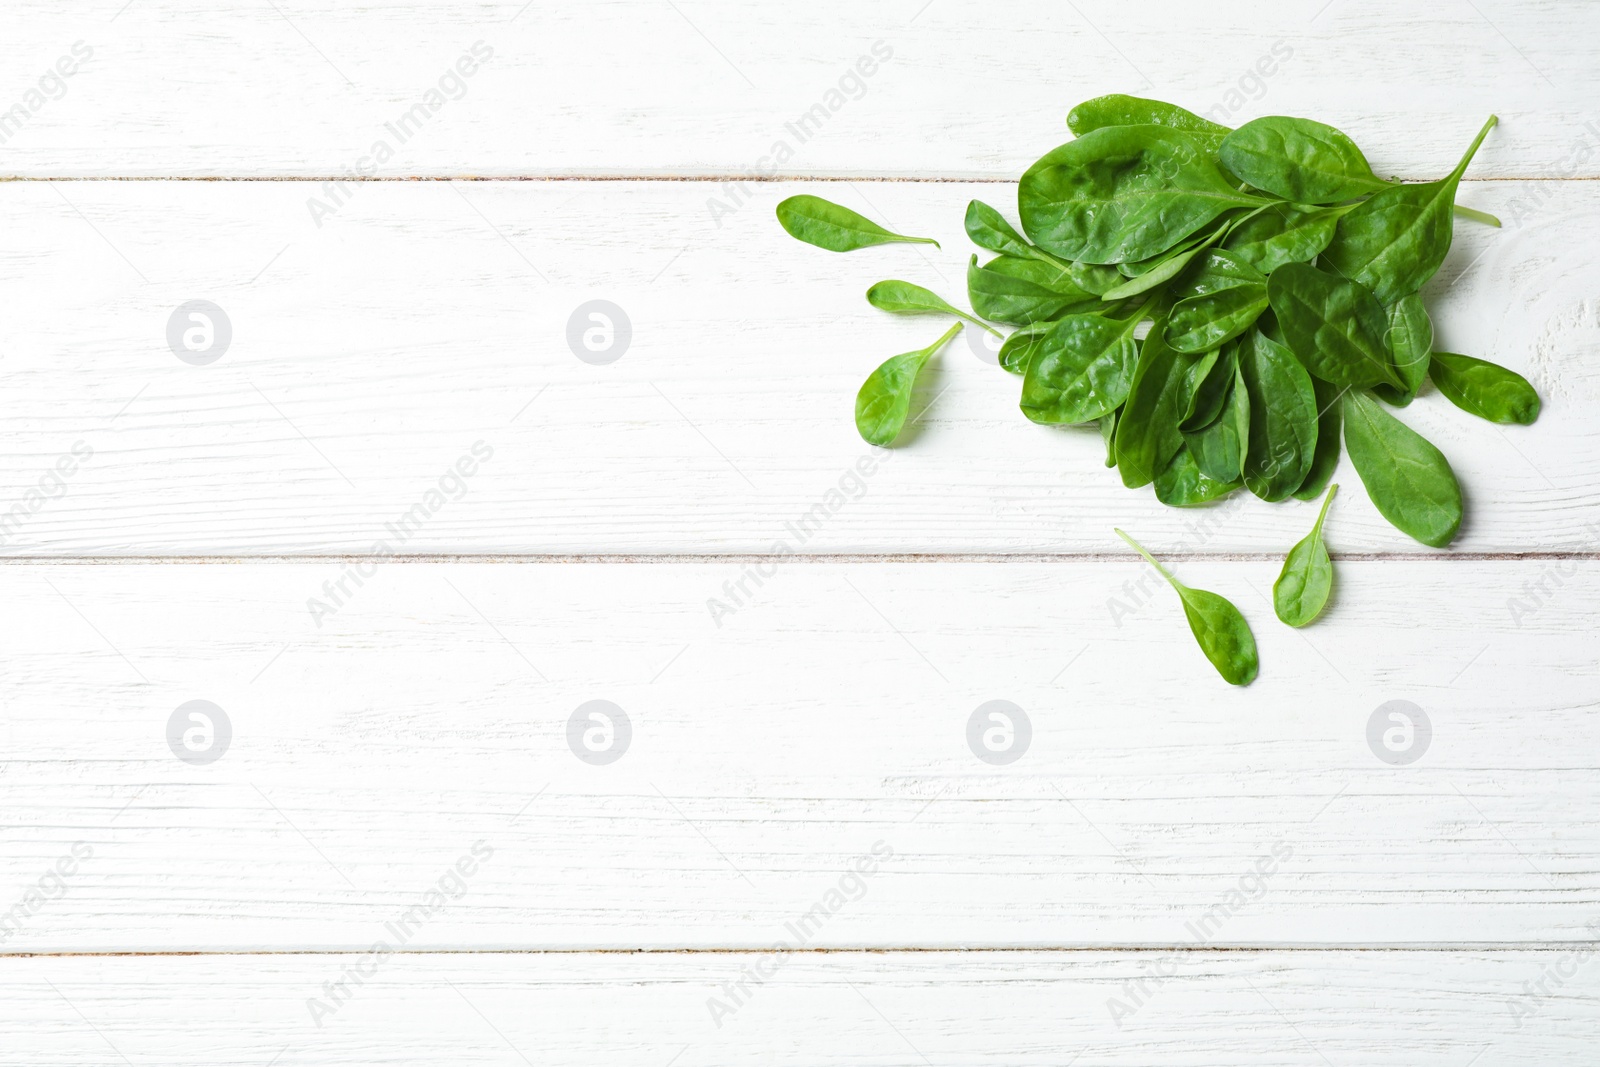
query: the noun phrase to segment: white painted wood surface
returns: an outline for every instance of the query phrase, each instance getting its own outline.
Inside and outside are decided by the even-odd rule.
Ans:
[[[1383,173],[1431,178],[1448,172],[1487,113],[1499,113],[1507,127],[1480,155],[1483,174],[1501,177],[1600,175],[1590,123],[1600,78],[1591,57],[1600,11],[1576,0],[1486,0],[1440,5],[1333,0],[1036,4],[1025,0],[819,0],[801,5],[712,0],[613,0],[572,5],[510,0],[463,4],[418,0],[334,4],[309,0],[218,6],[163,0],[99,0],[67,6],[43,0],[13,0],[0,50],[9,79],[0,101],[19,101],[78,40],[94,55],[0,147],[5,172],[48,176],[328,176],[353,171],[381,139],[396,151],[378,175],[736,175],[759,169],[785,175],[1011,178],[1067,136],[1063,118],[1075,102],[1112,91],[1166,98],[1233,124],[1261,114],[1311,114],[1351,132]],[[438,83],[477,42],[494,54],[470,78]],[[389,131],[433,90],[439,106],[399,137]],[[804,139],[786,128],[819,104],[829,110]],[[878,41],[892,56],[867,76],[850,80]],[[780,140],[794,153],[780,164],[773,151]]]
[[[1095,432],[1033,426],[1017,410],[1018,382],[957,337],[927,384],[921,426],[867,479],[850,473],[867,451],[850,418],[859,381],[887,356],[928,344],[944,327],[936,318],[889,316],[866,305],[864,290],[881,277],[906,277],[965,303],[963,209],[973,196],[1014,208],[1014,186],[931,184],[757,184],[746,207],[712,224],[705,205],[727,187],[700,183],[370,183],[319,228],[309,218],[305,183],[108,183],[0,185],[0,287],[12,300],[0,379],[13,411],[0,426],[0,513],[17,503],[77,441],[94,451],[55,497],[9,528],[8,554],[365,553],[480,440],[494,455],[398,549],[434,553],[766,553],[780,540],[807,552],[1121,552],[1113,523],[1192,550],[1281,553],[1308,529],[1315,508],[1246,501],[1203,519],[1122,487]],[[1600,435],[1590,414],[1600,401],[1600,188],[1593,183],[1474,183],[1474,201],[1511,219],[1524,203],[1530,216],[1501,230],[1466,224],[1431,292],[1441,347],[1497,360],[1530,376],[1546,402],[1536,427],[1497,427],[1458,411],[1433,390],[1401,415],[1453,458],[1470,510],[1455,552],[1600,549]],[[841,256],[795,243],[774,222],[772,206],[802,189],[840,197],[906,231],[939,237],[945,251],[898,245]],[[1425,552],[1376,515],[1348,464],[1330,538],[1339,551]],[[615,302],[632,319],[633,341],[617,362],[598,367],[578,360],[567,342],[568,319],[591,298]],[[167,345],[167,322],[181,303],[212,300],[232,321],[232,347],[207,367],[182,363]],[[841,482],[849,502],[821,508]],[[803,541],[790,530],[816,509]]]
[[[0,178],[161,178],[0,183],[0,602],[0,1063],[861,1063],[1466,1064],[1582,1062],[1597,1031],[1591,954],[1599,911],[1596,757],[1600,292],[1600,165],[1595,6],[1551,0],[1398,8],[1368,0],[1292,3],[737,3],[732,0],[196,5],[167,0],[17,1],[0,14]],[[1010,210],[1019,171],[1061,139],[1071,103],[1110,90],[1168,98],[1233,124],[1264,113],[1308,113],[1351,131],[1383,174],[1442,174],[1489,111],[1503,119],[1473,166],[1462,200],[1503,215],[1501,231],[1465,225],[1429,297],[1442,344],[1525,372],[1546,401],[1537,426],[1496,429],[1427,394],[1402,415],[1451,456],[1469,499],[1464,535],[1448,553],[1419,550],[1374,514],[1348,465],[1329,529],[1341,583],[1330,616],[1301,633],[1278,626],[1263,595],[1312,508],[1254,503],[1178,514],[1101,468],[1098,438],[1027,425],[1012,380],[960,341],[944,354],[913,438],[858,481],[849,402],[872,365],[933,338],[931,322],[884,317],[860,300],[869,282],[895,275],[964,297],[961,209],[975,195]],[[1263,676],[1245,691],[1223,687],[1192,645],[1174,601],[1109,535],[1121,524],[1247,612],[1262,648]],[[812,190],[945,244],[834,256],[792,243],[772,222],[773,205]],[[307,1006],[434,888],[448,895],[349,1003],[317,1025]],[[1432,718],[1432,745],[1410,766],[1385,765],[1368,746],[1368,718],[1388,700],[1412,700]],[[1017,763],[989,767],[967,748],[967,717],[993,698],[1025,708],[1034,736]],[[587,766],[567,747],[567,718],[593,698],[626,708],[634,738],[617,763]],[[593,367],[567,348],[568,318],[591,298],[623,306],[635,333],[623,359]],[[200,698],[226,709],[233,741],[215,764],[180,763],[164,736],[175,707]],[[165,339],[173,309],[196,298],[222,306],[235,334],[211,366],[181,363]],[[777,973],[718,1028],[706,1001],[761,966]],[[320,183],[359,170],[367,177],[537,180]],[[878,841],[889,854],[857,889],[850,870]],[[760,955],[801,921],[808,952]],[[787,126],[819,103],[828,117],[803,139]],[[417,558],[369,569],[378,542]]]
[[[765,1063],[1062,1065],[1068,1062],[1222,1067],[1239,1063],[1421,1065],[1584,1063],[1597,1023],[1595,961],[1570,946],[1540,951],[1434,952],[1060,953],[398,955],[377,962],[364,954],[228,957],[68,958],[0,961],[8,1042],[0,1048],[0,1064],[32,1067],[42,1061],[29,1049],[48,1049],[51,1064],[161,1063],[174,1065],[295,1064],[406,1063],[747,1064],[758,1049]],[[335,1006],[323,986],[343,980],[351,994]],[[1529,997],[1522,986],[1543,980],[1550,995]],[[710,1001],[737,1005],[713,1021]],[[311,1000],[334,1007],[313,1021]],[[357,966],[368,972],[358,985],[344,975]],[[1112,1002],[1132,1008],[1113,1019]]]

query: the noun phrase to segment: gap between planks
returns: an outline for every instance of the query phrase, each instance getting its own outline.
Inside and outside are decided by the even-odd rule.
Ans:
[[[393,950],[395,956],[738,956],[779,955],[790,956],[932,954],[969,956],[987,954],[1169,954],[1177,952],[1251,954],[1296,953],[1420,953],[1453,954],[1465,952],[1502,954],[1576,950],[1600,944],[1597,940],[1554,940],[1550,941],[1350,944],[1294,943],[1255,943],[1231,945],[1174,943],[1170,944],[1084,944],[1080,945],[945,947],[904,946],[780,948],[772,947],[657,947],[595,948],[573,947],[522,948],[402,948]],[[0,952],[0,961],[40,958],[212,958],[360,956],[369,953],[369,948],[329,949],[305,948],[253,950],[97,950]]]

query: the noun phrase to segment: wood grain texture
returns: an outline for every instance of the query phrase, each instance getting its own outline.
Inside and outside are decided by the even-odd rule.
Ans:
[[[817,955],[390,956],[377,963],[365,956],[0,959],[7,1041],[0,1048],[0,1063],[25,1067],[123,1062],[198,1065],[451,1063],[464,1065],[525,1063],[730,1065],[750,1063],[752,1048],[775,1064],[940,1065],[1174,1064],[1180,1067],[1229,1067],[1241,1063],[1458,1067],[1468,1064],[1584,1063],[1599,1019],[1593,956],[1567,948],[1533,952],[1224,953],[1146,954],[968,952]],[[350,993],[316,1024],[308,1002],[330,1003],[324,986],[341,980]],[[738,1004],[714,1023],[709,1002]],[[1525,996],[1524,983],[1542,982],[1549,995]],[[359,965],[369,972],[357,985],[345,972]],[[1133,1006],[1113,1020],[1113,1003]],[[750,982],[758,965],[771,976]]]
[[[305,206],[323,188],[302,183],[14,183],[0,188],[0,287],[11,300],[0,381],[9,400],[0,440],[0,526],[10,555],[368,553],[403,515],[425,505],[396,548],[423,553],[771,553],[780,543],[807,552],[1115,552],[1114,523],[1187,550],[1281,552],[1309,529],[1313,507],[1240,502],[1203,511],[1169,510],[1104,469],[1097,432],[1033,426],[1017,410],[1018,383],[959,338],[935,361],[913,429],[868,478],[854,472],[869,452],[850,421],[858,383],[885,357],[930,343],[944,324],[878,313],[861,296],[876,279],[900,276],[965,301],[963,207],[975,195],[1009,207],[1012,186],[945,184],[754,184],[742,208],[711,221],[707,202],[732,203],[729,186],[704,183],[384,183],[360,185],[319,228]],[[1465,223],[1430,296],[1440,347],[1494,359],[1528,375],[1546,400],[1536,426],[1499,428],[1458,411],[1432,390],[1401,415],[1453,459],[1469,504],[1457,551],[1592,551],[1600,547],[1594,404],[1600,401],[1600,325],[1593,282],[1600,258],[1600,186],[1577,182],[1475,183],[1474,201],[1507,217],[1503,231]],[[809,189],[845,200],[902,230],[941,238],[945,251],[901,246],[839,256],[793,242],[771,217],[780,197]],[[1419,552],[1374,511],[1347,464],[1329,536],[1337,552]],[[168,346],[168,319],[191,299],[214,301],[232,322],[232,347],[209,367],[182,363]],[[612,300],[632,320],[632,344],[605,367],[580,361],[568,344],[569,319],[589,299]],[[493,453],[457,498],[433,508],[428,496],[478,441]],[[58,485],[51,468],[78,443],[94,453]]]
[[[1599,908],[1594,628],[1600,569],[1587,562],[1389,562],[1343,563],[1333,613],[1304,632],[1276,624],[1266,599],[1276,563],[1195,563],[1178,568],[1185,581],[1232,596],[1251,621],[1263,654],[1261,679],[1242,691],[1223,685],[1192,643],[1173,595],[1134,560],[1059,564],[782,564],[716,625],[706,607],[741,570],[704,564],[419,564],[382,566],[319,628],[306,605],[342,576],[339,564],[68,565],[0,567],[6,626],[3,885],[17,901],[79,840],[96,853],[4,943],[4,951],[351,948],[420,899],[480,840],[495,852],[413,948],[762,947],[825,894],[880,842],[894,855],[812,940],[814,946],[1353,945],[1586,939]],[[215,701],[232,721],[232,744],[216,763],[193,767],[174,758],[165,731],[175,708],[194,698]],[[568,718],[592,699],[615,701],[632,721],[632,745],[609,767],[582,763],[568,746]],[[1394,699],[1414,701],[1432,721],[1432,745],[1410,767],[1381,764],[1368,745],[1369,718]],[[968,750],[968,718],[995,698],[1023,708],[1033,737],[1021,760],[991,767]]]
[[[0,57],[10,74],[0,104],[26,108],[0,149],[4,172],[37,176],[327,176],[353,172],[381,139],[396,153],[373,171],[380,175],[735,175],[762,169],[786,175],[1012,178],[1066,136],[1063,119],[1073,103],[1115,90],[1168,99],[1234,124],[1262,114],[1308,114],[1349,130],[1382,173],[1432,178],[1449,170],[1486,114],[1497,111],[1507,123],[1480,155],[1479,174],[1501,177],[1600,175],[1600,137],[1587,130],[1600,80],[1590,55],[1600,19],[1592,5],[1546,0],[1481,0],[1462,6],[1393,5],[1370,0],[1120,4],[1102,0],[1046,7],[1020,0],[902,0],[872,5],[826,0],[799,6],[708,0],[598,2],[567,6],[511,0],[464,5],[428,0],[335,4],[305,0],[206,9],[178,0],[102,0],[66,7],[43,0],[10,4]],[[67,81],[37,84],[77,41],[93,53]],[[439,84],[476,43],[493,54],[470,78]],[[856,64],[877,44],[892,57],[861,78]],[[813,108],[822,109],[804,138],[789,129]],[[403,139],[388,128],[422,107]]]

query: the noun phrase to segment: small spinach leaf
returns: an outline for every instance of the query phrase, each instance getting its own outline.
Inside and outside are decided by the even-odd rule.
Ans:
[[[1053,326],[1051,322],[1041,322],[1021,327],[1010,334],[1002,344],[998,354],[998,361],[1002,367],[1013,374],[1024,375],[1035,352]]]
[[[805,242],[830,251],[843,252],[886,243],[926,243],[939,247],[937,241],[927,238],[911,237],[893,233],[848,208],[815,196],[802,194],[785,199],[777,205],[776,212],[779,222],[790,235]]]
[[[1185,441],[1153,482],[1153,490],[1158,501],[1171,507],[1190,507],[1206,504],[1221,498],[1238,489],[1241,484],[1238,480],[1224,482],[1211,478],[1200,469],[1197,459]]]
[[[1265,501],[1279,501],[1289,496],[1303,483],[1314,454],[1318,432],[1316,399],[1310,375],[1292,353],[1257,329],[1238,345],[1240,375],[1249,397],[1248,445],[1243,470],[1244,485],[1254,494]]]
[[[1292,495],[1299,500],[1313,500],[1320,496],[1338,464],[1341,452],[1342,408],[1340,401],[1344,390],[1314,377],[1312,381],[1318,413],[1316,445],[1310,468],[1304,481]]]
[[[1460,409],[1495,423],[1527,425],[1533,423],[1540,413],[1541,401],[1533,386],[1521,375],[1489,361],[1452,353],[1435,352],[1431,370],[1432,379],[1442,394]]]
[[[1333,586],[1333,567],[1322,534],[1325,518],[1338,486],[1334,485],[1329,488],[1321,509],[1311,532],[1293,547],[1287,555],[1280,575],[1273,587],[1274,610],[1280,620],[1291,627],[1301,628],[1313,621],[1325,607]]]
[[[962,329],[962,322],[956,322],[935,342],[926,348],[892,357],[879,366],[867,379],[858,392],[856,403],[856,424],[861,437],[870,444],[888,448],[902,430],[908,416],[916,378],[929,359]]]
[[[1388,186],[1375,176],[1362,152],[1348,136],[1331,126],[1306,119],[1276,116],[1254,119],[1228,134],[1219,148],[1219,160],[1230,173],[1252,187],[1293,202],[1311,204],[1330,204],[1368,194]]]
[[[1062,269],[1034,259],[1001,255],[980,267],[974,254],[969,261],[967,276],[969,302],[977,314],[985,319],[1019,325],[1055,319],[1068,311],[1101,309],[1100,299],[1078,287]]]
[[[1102,264],[1145,259],[1158,255],[1233,209],[1264,207],[1269,201],[1237,190],[1217,165],[1208,143],[1196,134],[1154,126],[1119,126],[1099,128],[1045,155],[1023,175],[1017,197],[1024,231],[1042,249],[1064,258]]]
[[[1059,320],[1032,353],[1023,382],[1020,408],[1031,421],[1044,424],[1076,424],[1096,419],[1122,405],[1127,398],[1138,356],[1138,347],[1133,334],[1143,312],[1137,312],[1122,321],[1091,314],[1070,315]]]
[[[1413,293],[1402,297],[1386,309],[1388,328],[1386,336],[1394,369],[1405,388],[1397,389],[1389,385],[1379,385],[1373,388],[1374,394],[1394,405],[1403,407],[1409,404],[1428,375],[1433,342],[1433,327],[1420,295]]]
[[[1231,373],[1229,389],[1218,417],[1199,431],[1183,432],[1186,446],[1201,474],[1216,482],[1236,486],[1243,476],[1250,435],[1251,407],[1249,394],[1236,358],[1226,364]]]
[[[888,312],[905,314],[938,313],[951,315],[976,325],[997,337],[1002,336],[999,332],[977,318],[954,307],[930,290],[912,283],[898,280],[885,280],[875,284],[866,292],[866,299],[874,307]]]
[[[1173,352],[1163,341],[1164,321],[1157,317],[1141,346],[1132,384],[1116,428],[1117,466],[1125,487],[1136,488],[1151,483],[1183,444],[1178,422],[1186,406],[1187,378],[1190,360]]]
[[[1248,624],[1234,605],[1218,594],[1190,587],[1179,581],[1127,534],[1118,529],[1117,533],[1163,576],[1180,596],[1190,628],[1206,657],[1226,681],[1234,685],[1247,685],[1257,677],[1259,667],[1257,649]]]
[[[1221,136],[1228,133],[1229,129],[1175,105],[1159,101],[1120,94],[1110,94],[1082,102],[1069,112],[1066,123],[1074,135],[1080,137],[1099,128],[1110,126],[1153,125]]]
[[[1267,210],[1251,215],[1234,226],[1221,246],[1264,274],[1270,275],[1277,267],[1290,262],[1308,262],[1323,251],[1333,238],[1338,218],[1345,212],[1343,208],[1300,208],[1285,204],[1276,204]]]
[[[1277,267],[1268,280],[1268,300],[1290,349],[1312,374],[1334,384],[1361,389],[1382,383],[1402,386],[1391,365],[1384,337],[1388,323],[1382,306],[1370,290],[1354,281],[1338,278],[1304,264],[1292,263]]]
[[[1212,349],[1244,333],[1268,307],[1267,277],[1233,254],[1222,250],[1211,250],[1207,255],[1188,291],[1195,292],[1174,304],[1167,327],[1167,342],[1176,352],[1192,354]]]
[[[1363,392],[1349,391],[1343,397],[1346,449],[1376,509],[1395,527],[1423,544],[1439,548],[1451,543],[1463,517],[1460,487],[1447,460],[1432,444],[1391,415],[1382,405]]]

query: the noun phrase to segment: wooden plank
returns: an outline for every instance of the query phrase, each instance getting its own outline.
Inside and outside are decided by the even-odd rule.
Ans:
[[[816,945],[873,947],[1139,945],[1220,945],[1485,943],[1580,938],[1600,907],[1595,632],[1600,570],[1593,561],[1341,563],[1332,615],[1301,632],[1277,624],[1264,597],[1278,570],[1274,561],[1180,564],[1183,579],[1232,597],[1252,622],[1262,653],[1261,679],[1242,691],[1222,684],[1194,646],[1173,597],[1140,565],[1122,559],[1051,564],[778,564],[758,588],[738,564],[417,564],[376,567],[356,589],[338,564],[12,565],[0,568],[6,623],[3,906],[27,905],[5,951],[361,948],[373,929],[419,900],[480,840],[495,854],[468,878],[468,891],[417,936],[425,948],[761,947],[877,847],[890,850],[863,896],[829,920]],[[229,747],[211,764],[180,762],[167,729],[189,700],[213,701],[231,724]],[[1430,743],[1405,767],[1379,761],[1368,732],[1380,706],[1410,700],[1431,721]],[[1027,749],[1010,765],[981,761],[967,731],[981,704],[1012,701],[1032,725]],[[623,708],[632,740],[609,766],[579,759],[568,725],[594,699]],[[28,894],[80,840],[93,850],[58,892],[29,903]],[[349,596],[317,625],[307,605],[343,579]],[[743,580],[746,596],[714,621],[706,604]]]
[[[0,285],[11,306],[0,378],[8,402],[0,431],[0,535],[12,555],[370,553],[381,540],[397,551],[431,553],[1118,552],[1114,523],[1187,551],[1284,552],[1312,523],[1310,504],[1172,511],[1103,468],[1095,431],[1035,427],[1016,410],[1017,383],[958,337],[927,384],[920,431],[878,463],[855,433],[851,417],[858,382],[886,356],[931,342],[943,324],[880,314],[861,299],[872,280],[899,275],[964,298],[963,205],[973,196],[1009,203],[1010,186],[946,184],[760,184],[744,207],[711,223],[706,203],[730,197],[725,186],[700,183],[383,183],[360,186],[318,229],[305,204],[322,187],[296,183],[13,183],[0,188]],[[1433,392],[1401,414],[1453,458],[1470,504],[1459,551],[1595,551],[1600,438],[1589,412],[1600,397],[1600,332],[1589,282],[1600,263],[1600,191],[1587,182],[1476,183],[1473,199],[1522,223],[1499,231],[1464,224],[1431,299],[1441,347],[1496,359],[1530,376],[1546,400],[1537,426],[1500,428],[1462,414]],[[835,195],[906,230],[942,238],[944,252],[899,246],[840,257],[793,242],[772,220],[773,204],[803,189]],[[1371,509],[1347,465],[1329,537],[1340,552],[1418,552]],[[205,367],[180,361],[168,338],[169,321],[192,299],[217,304],[231,325],[230,347]],[[631,322],[631,344],[608,366],[583,362],[568,344],[569,324],[596,298],[619,305]]]
[[[548,955],[239,956],[0,959],[7,1037],[0,1064],[102,1064],[114,1062],[210,1065],[394,1063],[745,1064],[756,1049],[763,1063],[1059,1065],[1071,1061],[1117,1065],[1358,1064],[1456,1067],[1471,1062],[1533,1064],[1585,1062],[1597,1022],[1595,966],[1592,947],[1507,952],[1003,953]]]
[[[1481,155],[1481,174],[1500,177],[1600,175],[1592,101],[1600,84],[1591,54],[1600,12],[1557,0],[1484,0],[1463,9],[1348,0],[1214,5],[1167,1],[1129,5],[1100,0],[1050,9],[1021,0],[907,0],[886,6],[819,0],[802,9],[719,0],[630,0],[563,6],[504,0],[483,3],[331,4],[297,0],[201,11],[180,0],[107,0],[85,7],[24,0],[7,5],[0,55],[11,75],[0,104],[14,115],[0,144],[5,173],[41,176],[329,176],[365,168],[378,175],[747,174],[1012,178],[1065,137],[1064,116],[1075,102],[1118,90],[1169,99],[1233,124],[1263,114],[1305,114],[1349,129],[1382,173],[1433,178],[1448,171],[1490,111],[1506,122]],[[72,77],[52,76],[63,58]],[[378,141],[394,154],[379,163]]]

